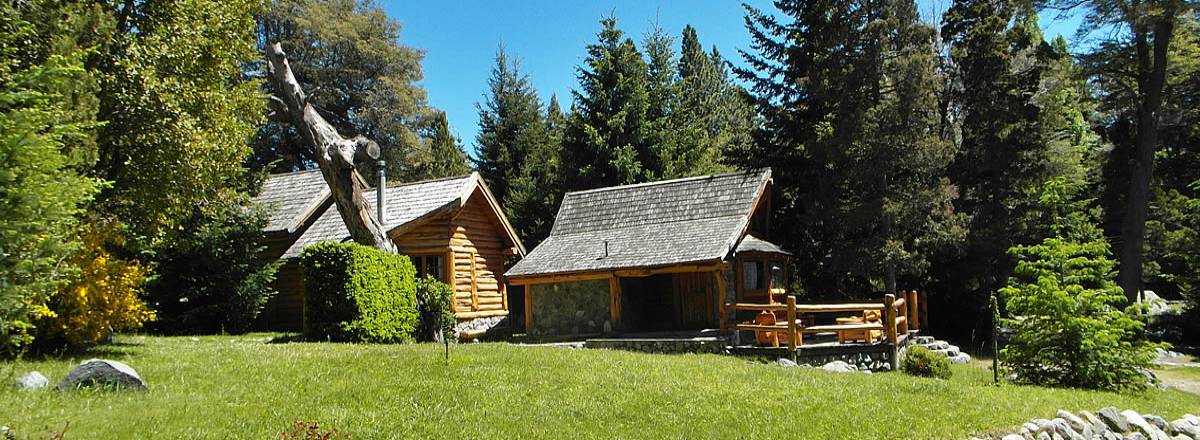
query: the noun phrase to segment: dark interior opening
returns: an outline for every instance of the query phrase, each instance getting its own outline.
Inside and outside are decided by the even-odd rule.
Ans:
[[[677,329],[677,317],[674,312],[675,308],[671,274],[636,278],[621,278],[621,312],[622,330],[631,331],[660,331]]]

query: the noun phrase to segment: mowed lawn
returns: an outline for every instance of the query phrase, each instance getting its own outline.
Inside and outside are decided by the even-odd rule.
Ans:
[[[435,438],[955,438],[1004,429],[1036,417],[1052,418],[1057,409],[1095,410],[1108,405],[1173,417],[1200,409],[1200,396],[1172,390],[1127,394],[990,385],[990,371],[976,366],[958,366],[951,381],[913,378],[902,374],[828,373],[806,368],[786,368],[735,357],[708,355],[659,355],[493,343],[452,346],[451,362],[445,364],[441,345],[356,345],[325,343],[269,344],[270,334],[233,337],[122,337],[117,344],[78,358],[0,363],[6,381],[35,368],[57,382],[82,358],[99,356],[120,360],[134,366],[148,383],[149,393],[20,391],[5,385],[0,392],[0,425],[7,425],[19,436],[38,438],[69,423],[66,439],[117,438],[276,438],[296,420],[315,421],[362,439],[414,437]]]

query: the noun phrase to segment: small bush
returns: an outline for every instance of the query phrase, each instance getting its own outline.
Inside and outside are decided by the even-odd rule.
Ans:
[[[417,281],[417,299],[420,318],[420,324],[418,332],[418,340],[427,341],[442,342],[442,338],[450,339],[454,338],[455,317],[451,307],[454,296],[454,292],[451,286],[428,275]]]
[[[79,270],[74,280],[62,290],[51,295],[44,304],[35,305],[33,314],[38,332],[36,344],[39,349],[44,350],[62,347],[81,348],[98,342],[108,337],[114,331],[134,330],[155,319],[155,314],[139,299],[147,274],[146,269],[136,261],[118,259],[104,247],[111,240],[119,240],[119,236],[109,228],[85,227],[81,238],[82,246],[67,263]]]
[[[411,341],[418,324],[416,297],[415,269],[408,257],[392,254],[355,243],[322,242],[305,248],[300,257],[305,285],[304,331],[309,339],[345,341],[390,343]]]
[[[921,346],[914,345],[907,348],[903,357],[900,363],[900,368],[904,373],[916,376],[937,378],[942,379],[947,379],[951,377],[952,372],[949,360],[944,356]]]
[[[1144,316],[1135,308],[1123,310],[1119,306],[1127,301],[1123,291],[1114,283],[1115,263],[1111,259],[1108,244],[1103,238],[1081,241],[1050,237],[1038,245],[1014,247],[1010,252],[1018,262],[1008,286],[1000,290],[1012,318],[1002,320],[1003,325],[1013,329],[1013,335],[1001,353],[1002,363],[1024,383],[1053,386],[1107,389],[1140,388],[1147,384],[1141,370],[1150,366],[1156,345],[1139,339],[1144,327]]]

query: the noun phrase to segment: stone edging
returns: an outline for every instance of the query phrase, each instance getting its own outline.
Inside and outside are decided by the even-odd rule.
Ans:
[[[1084,411],[1076,415],[1064,410],[1059,410],[1054,419],[1035,419],[1022,425],[1017,432],[1005,435],[1000,435],[986,438],[1002,440],[1090,440],[1094,439],[1111,440],[1200,440],[1200,417],[1189,415],[1171,422],[1155,415],[1143,414],[1130,410],[1120,411],[1113,407],[1107,407],[1095,413]],[[984,440],[979,437],[972,437],[971,440]]]

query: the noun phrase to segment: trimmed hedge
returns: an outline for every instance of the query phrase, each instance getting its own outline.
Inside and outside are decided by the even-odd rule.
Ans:
[[[408,257],[389,253],[354,243],[323,242],[306,247],[300,256],[305,286],[304,329],[305,336],[310,339],[341,341],[391,343],[412,341],[418,325],[418,313],[416,301],[416,270]]]
[[[949,361],[945,356],[918,345],[908,346],[900,363],[900,370],[907,374],[917,376],[944,379],[950,378],[952,374],[951,365]]]

